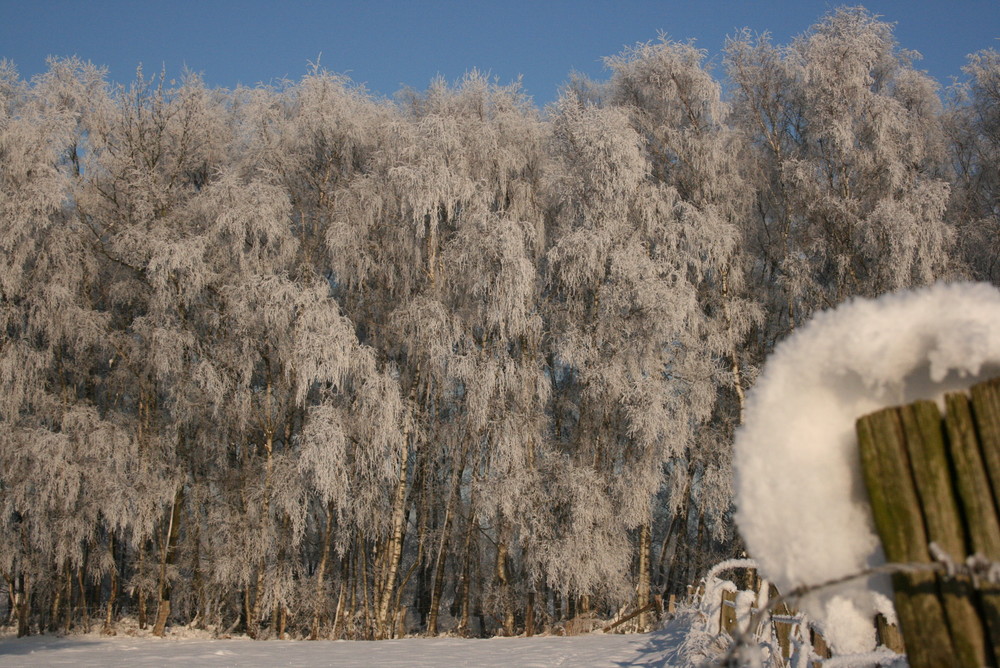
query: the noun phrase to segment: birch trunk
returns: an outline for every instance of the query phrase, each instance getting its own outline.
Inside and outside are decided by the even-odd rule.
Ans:
[[[265,580],[265,572],[266,564],[264,555],[262,554],[257,565],[257,577],[255,585],[252,606],[248,611],[247,628],[247,635],[254,639],[259,638],[259,631],[258,626],[261,615],[262,602]],[[266,457],[263,506],[260,530],[262,534],[266,531],[266,525],[269,514],[273,463],[273,430],[268,427],[266,431],[265,448]],[[271,388],[269,383],[267,389],[267,394],[270,398]]]
[[[408,443],[404,443],[401,456],[399,481],[397,485],[394,502],[392,533],[386,556],[387,561],[376,620],[377,632],[381,638],[391,637],[395,624],[395,615],[392,609],[396,581],[402,554],[406,519],[407,473],[409,447]]]
[[[473,510],[467,523],[463,550],[464,554],[464,562],[461,582],[458,594],[461,605],[460,619],[458,629],[463,636],[467,636],[469,632],[470,600],[471,579],[473,575],[472,570],[472,551],[473,537],[476,526],[476,518]]]
[[[465,464],[465,451],[464,449],[452,473],[451,488],[437,550],[435,568],[432,581],[430,606],[427,623],[427,635],[434,635],[438,633],[437,624],[441,598],[443,593],[445,564],[447,556],[447,548],[450,536],[451,526],[460,494],[462,475]]]
[[[503,625],[504,635],[509,637],[514,635],[515,620],[512,602],[512,597],[509,573],[509,549],[506,540],[501,539],[497,548],[496,569],[496,576],[500,586],[504,612]]]
[[[650,598],[650,557],[651,535],[650,525],[647,521],[641,528],[639,540],[637,598],[637,607],[641,610],[647,608]],[[639,632],[645,631],[649,626],[649,612],[643,612],[638,615]]]
[[[331,549],[331,536],[334,512],[334,507],[331,502],[327,508],[327,517],[323,533],[323,550],[316,574],[316,601],[314,607],[313,616],[309,639],[314,640],[318,639],[320,625],[324,606],[325,574],[330,557]],[[338,599],[338,615],[340,610],[341,599]]]
[[[357,575],[364,612],[364,637],[367,639],[371,637],[371,632],[373,625],[373,620],[371,612],[371,606],[369,598],[367,546],[359,534],[358,540],[360,557],[360,567]]]
[[[168,568],[174,564],[176,557],[176,547],[179,536],[180,520],[184,496],[183,484],[179,484],[176,490],[167,531],[167,535],[161,555],[159,575],[157,615],[152,634],[161,638],[164,634],[165,626],[171,611],[171,587],[168,577]]]
[[[30,634],[29,614],[30,612],[30,577],[23,573],[16,578],[17,582],[17,589],[14,594],[14,599],[15,611],[17,618],[17,637],[23,637]]]
[[[345,609],[347,606],[347,600],[349,595],[348,588],[348,584],[350,577],[350,557],[343,557],[341,567],[341,581],[339,591],[337,607],[335,613],[333,629],[333,639],[340,639],[344,622]]]
[[[110,575],[111,579],[109,597],[106,606],[106,611],[104,625],[102,630],[102,634],[107,635],[116,635],[113,622],[114,607],[116,603],[119,587],[117,562],[115,558],[115,543],[114,536],[112,533],[109,537],[109,549],[112,566]]]

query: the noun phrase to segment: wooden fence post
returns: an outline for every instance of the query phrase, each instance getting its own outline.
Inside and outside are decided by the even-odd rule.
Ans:
[[[877,529],[881,537],[886,557],[891,562],[931,563],[926,533],[915,486],[906,454],[903,428],[898,409],[886,409],[861,419],[857,424],[857,430],[862,466]],[[911,667],[918,668],[949,665],[955,653],[946,625],[943,608],[936,592],[935,574],[928,572],[894,574],[895,605]]]
[[[720,619],[720,629],[725,632],[733,636],[733,630],[736,625],[736,613],[735,609],[736,591],[725,590],[721,592]]]
[[[856,426],[862,467],[875,521],[889,563],[932,563],[929,544],[933,542],[956,563],[963,563],[970,551],[995,561],[1000,559],[1000,522],[997,511],[997,494],[1000,489],[1000,379],[972,387],[972,401],[963,393],[947,395],[944,421],[936,404],[926,401],[882,410],[859,419]],[[987,582],[975,587],[968,575],[938,576],[928,571],[899,573],[893,576],[897,612],[910,666],[995,666],[1000,652],[1000,589]]]

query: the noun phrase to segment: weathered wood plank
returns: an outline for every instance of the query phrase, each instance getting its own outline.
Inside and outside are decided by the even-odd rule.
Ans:
[[[729,591],[727,590],[722,592],[722,603],[720,613],[720,628],[724,631],[731,634],[736,626],[736,615],[735,604],[737,593],[736,591]]]
[[[954,466],[959,499],[969,534],[972,550],[992,560],[1000,560],[1000,526],[986,469],[979,446],[969,398],[963,393],[946,394],[946,413],[945,420],[949,442],[949,448]],[[982,614],[995,657],[1000,657],[1000,589],[992,585],[984,584],[979,590]]]
[[[946,426],[956,473],[959,496],[967,522],[974,551],[993,559],[1000,559],[1000,527],[984,462],[979,447],[969,399],[965,394],[954,393],[946,396]]]
[[[931,563],[925,526],[905,444],[905,432],[899,410],[890,407],[859,419],[856,425],[863,473],[868,490],[876,527],[881,537],[886,557],[890,562],[909,563]],[[914,668],[954,665],[956,654],[948,629],[934,573],[894,573],[895,606],[908,651],[908,663]]]
[[[1000,378],[978,384],[971,389],[971,399],[978,439],[985,463],[993,494],[995,506],[1000,509]]]
[[[902,635],[897,625],[889,623],[885,616],[879,613],[876,617],[876,629],[878,641],[880,645],[884,646],[898,654],[906,654],[905,646]]]
[[[967,556],[966,538],[956,494],[951,479],[951,467],[948,460],[941,413],[936,404],[929,401],[919,401],[898,409],[904,432],[904,439],[912,470],[929,540],[936,543],[955,560],[964,561]],[[965,577],[939,579],[939,586],[958,665],[967,666],[985,666],[993,663],[987,647],[984,629],[973,599],[974,591],[970,577]]]

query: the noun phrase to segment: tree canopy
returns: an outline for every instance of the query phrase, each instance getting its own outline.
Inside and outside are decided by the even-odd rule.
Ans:
[[[12,62],[0,62],[0,486],[0,571],[19,632],[86,626],[97,616],[109,633],[123,614],[161,633],[168,623],[186,623],[253,636],[389,637],[403,633],[529,634],[581,615],[611,616],[683,588],[714,561],[742,550],[732,528],[731,444],[759,366],[776,343],[813,313],[847,300],[961,276],[999,284],[1000,55],[991,50],[970,56],[966,81],[943,91],[895,41],[891,26],[859,7],[832,12],[787,46],[743,31],[728,40],[720,77],[693,44],[659,39],[607,58],[608,81],[571,80],[555,104],[538,111],[516,84],[502,85],[479,72],[381,100],[342,76],[315,67],[298,81],[233,90],[213,89],[192,73],[175,83],[139,70],[130,85],[110,85],[103,70],[74,58],[51,60],[47,73],[23,82]]]

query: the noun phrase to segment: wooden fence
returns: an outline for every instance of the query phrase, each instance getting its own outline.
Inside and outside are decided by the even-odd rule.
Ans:
[[[689,602],[701,611],[705,624],[704,630],[710,635],[727,634],[735,642],[730,652],[718,665],[736,665],[736,647],[741,644],[755,646],[757,651],[762,651],[763,665],[775,668],[808,666],[814,668],[825,666],[886,666],[895,664],[904,651],[900,630],[879,614],[874,621],[877,650],[861,654],[833,655],[824,637],[805,613],[795,608],[793,602],[782,599],[774,585],[756,576],[756,563],[752,559],[729,560],[713,567],[701,584],[689,592]],[[735,570],[745,570],[741,577],[723,578],[721,573]]]
[[[914,668],[945,666],[997,666],[1000,647],[1000,525],[1000,378],[973,386],[969,392],[946,395],[944,417],[936,403],[922,400],[903,407],[887,408],[857,420],[857,430],[862,466],[876,524],[888,562],[915,565],[910,571],[893,573],[896,609],[910,665]]]
[[[770,658],[768,666],[807,665],[818,666],[831,655],[824,638],[813,626],[807,616],[785,602],[775,602],[779,594],[773,585],[757,576],[755,561],[747,559],[726,561],[713,567],[697,591],[691,592],[692,597],[706,618],[706,631],[710,634],[725,633],[735,639],[751,639],[752,644],[767,648]],[[742,578],[724,579],[720,574],[737,569],[747,570]],[[733,580],[743,580],[742,589]]]

